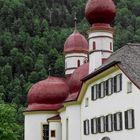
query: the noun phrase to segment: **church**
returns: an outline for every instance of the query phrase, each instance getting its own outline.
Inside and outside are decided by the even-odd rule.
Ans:
[[[75,29],[73,33],[67,38],[64,45],[65,67],[65,77],[56,77],[50,76],[45,80],[40,81],[34,84],[30,89],[28,93],[28,106],[24,112],[25,119],[24,128],[25,132],[24,135],[26,140],[133,140],[139,140],[140,126],[140,82],[140,44],[128,43],[115,52],[113,52],[113,38],[114,30],[110,25],[116,14],[116,8],[114,2],[111,0],[88,0],[85,9],[85,17],[91,26],[88,30],[88,40]]]

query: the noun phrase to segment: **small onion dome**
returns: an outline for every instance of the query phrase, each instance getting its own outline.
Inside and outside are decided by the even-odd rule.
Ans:
[[[66,83],[64,79],[63,78],[53,77],[49,76],[48,79],[41,81],[37,83],[32,86],[28,93],[28,106],[27,110],[49,110],[59,108],[64,101],[67,97],[69,93],[69,88]]]
[[[64,54],[71,53],[86,53],[87,55],[88,51],[88,43],[84,36],[79,33],[78,31],[74,31],[67,39],[64,45]]]
[[[86,76],[88,75],[89,69],[89,65],[90,64],[86,63],[76,69],[71,76],[71,77],[68,83],[70,89],[70,93],[72,94],[78,92],[80,90],[82,82],[81,80]]]
[[[111,0],[88,0],[87,5],[86,3],[85,15],[87,19],[91,25],[97,23],[103,23],[110,24],[114,18],[116,14],[116,10],[114,2]]]

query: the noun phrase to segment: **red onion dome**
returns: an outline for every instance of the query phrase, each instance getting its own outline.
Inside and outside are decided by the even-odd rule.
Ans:
[[[88,75],[89,69],[89,65],[90,64],[86,63],[76,69],[71,76],[71,77],[68,83],[70,90],[70,92],[71,94],[76,92],[80,90],[82,82],[81,80],[86,76]]]
[[[47,80],[44,80],[37,83],[32,86],[28,93],[28,105],[29,103],[27,110],[44,110],[57,108],[61,105],[60,104],[64,102],[64,101],[67,97],[69,93],[69,88],[66,83],[64,79],[62,78],[53,77],[49,76]]]
[[[116,10],[114,2],[111,0],[88,0],[87,5],[86,3],[85,15],[87,19],[91,25],[97,23],[103,23],[110,24],[114,18],[116,14]]]
[[[78,31],[74,31],[67,39],[64,45],[64,52],[65,54],[70,53],[76,53],[74,52],[79,53],[88,53],[88,43],[84,36],[79,33]]]

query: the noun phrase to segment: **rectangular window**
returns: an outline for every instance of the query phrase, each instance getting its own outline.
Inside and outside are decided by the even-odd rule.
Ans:
[[[110,95],[113,94],[113,78],[109,79],[108,80],[108,94],[106,95]]]
[[[94,134],[98,133],[97,122],[98,124],[97,118],[93,118],[92,120],[91,118],[91,133]]]
[[[55,130],[51,130],[51,137],[55,138],[56,137],[56,133]]]
[[[85,120],[84,123],[84,135],[89,135],[89,120]]]
[[[132,82],[128,82],[127,85],[127,93],[132,93]]]
[[[100,117],[98,119],[98,132],[100,133],[104,133],[105,131],[105,120],[104,116]]]
[[[131,110],[125,111],[125,128],[128,129],[133,129],[135,126],[134,111],[133,109]]]
[[[109,115],[107,115],[106,118],[106,131],[108,132],[112,132],[113,130],[113,118],[111,114]]]
[[[92,100],[96,100],[97,98],[96,85],[95,85],[91,87],[91,98]]]
[[[118,92],[122,90],[122,74],[118,74],[120,75],[115,76],[113,82],[114,80],[114,92]]]
[[[114,115],[114,129],[115,131],[119,131],[122,130],[122,114],[123,113],[119,112],[115,114]]]
[[[43,140],[49,140],[49,125],[45,125],[47,124],[43,125]]]
[[[105,97],[104,86],[104,82],[103,82],[99,84],[99,98],[101,98]]]
[[[100,99],[101,97],[101,84],[98,84],[97,87],[97,95]]]

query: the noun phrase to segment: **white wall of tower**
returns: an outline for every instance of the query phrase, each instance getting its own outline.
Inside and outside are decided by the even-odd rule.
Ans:
[[[69,53],[71,54],[66,54],[65,57],[65,73],[66,75],[71,74],[72,74],[77,67],[78,67],[78,59],[80,62],[80,67],[83,63],[84,65],[84,63],[87,58],[87,54],[83,53]]]
[[[48,140],[62,140],[62,129],[61,122],[56,122],[58,121],[54,122],[56,121],[52,122],[49,122],[49,133],[50,139]],[[51,135],[51,131],[55,131],[55,135],[53,138]]]
[[[103,59],[106,59],[112,54],[113,50],[113,34],[112,32],[104,31],[97,31],[99,30],[91,32],[89,34],[89,73],[91,73],[100,66],[102,65],[103,61]]]

